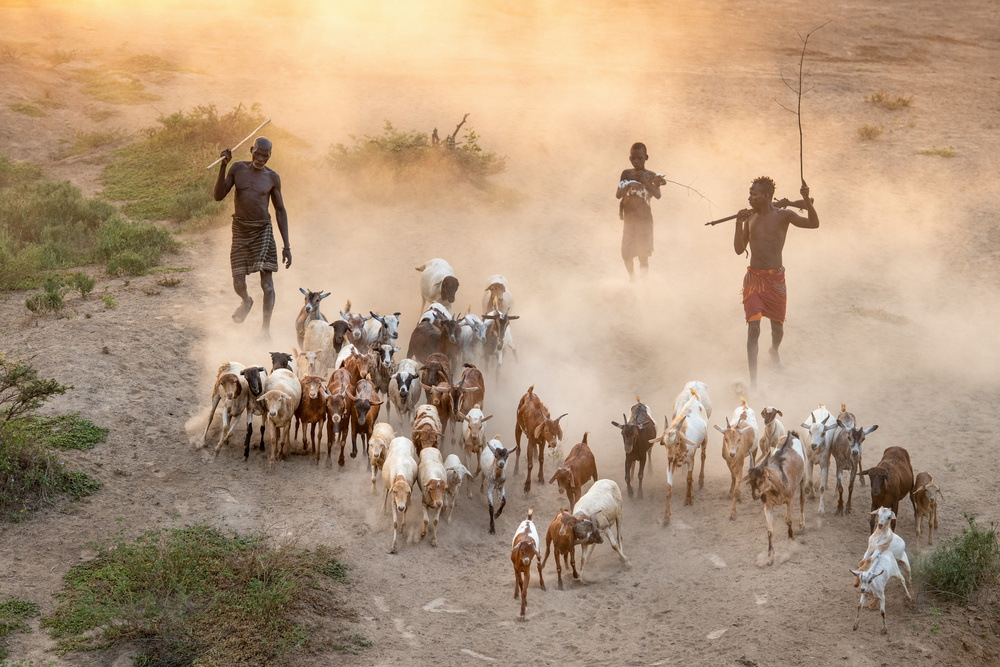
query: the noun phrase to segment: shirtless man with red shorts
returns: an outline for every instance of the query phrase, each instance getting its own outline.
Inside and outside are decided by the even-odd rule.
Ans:
[[[760,321],[764,316],[771,321],[772,344],[770,354],[774,367],[781,367],[778,349],[782,339],[787,297],[782,252],[789,225],[811,229],[819,228],[819,219],[809,197],[809,189],[804,180],[800,190],[803,200],[787,204],[808,211],[807,219],[787,209],[776,208],[772,202],[775,190],[773,179],[761,176],[752,182],[749,195],[750,208],[739,211],[735,225],[734,247],[736,254],[743,254],[750,245],[750,265],[744,278],[743,301],[748,328],[747,351],[749,372],[752,386],[756,387],[757,371],[758,341],[760,334]]]

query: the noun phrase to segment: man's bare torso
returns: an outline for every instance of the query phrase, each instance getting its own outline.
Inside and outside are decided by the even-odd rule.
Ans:
[[[780,209],[774,209],[761,213],[753,213],[749,222],[750,268],[765,270],[776,270],[783,267],[782,253],[788,229],[790,212]]]
[[[269,219],[269,204],[271,193],[277,181],[277,174],[269,168],[265,167],[259,170],[253,168],[251,162],[235,162],[229,172],[233,178],[236,191],[235,196],[235,215],[244,220],[256,221]]]

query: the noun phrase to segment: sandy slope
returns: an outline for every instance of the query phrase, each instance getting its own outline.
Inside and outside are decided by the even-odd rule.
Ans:
[[[762,368],[760,389],[746,396],[754,408],[777,404],[791,426],[819,403],[848,405],[862,423],[881,426],[867,441],[865,462],[876,463],[884,446],[905,445],[918,469],[930,469],[945,490],[940,536],[957,534],[964,510],[997,520],[993,436],[997,429],[996,273],[996,85],[987,85],[999,50],[990,2],[895,2],[875,8],[784,2],[768,8],[737,0],[708,13],[693,2],[593,10],[555,3],[528,15],[454,3],[411,13],[349,6],[340,16],[317,17],[303,4],[282,17],[244,17],[250,31],[268,29],[273,41],[257,49],[222,48],[212,37],[229,14],[179,5],[169,12],[3,9],[19,43],[76,49],[99,62],[123,51],[153,51],[181,59],[192,71],[151,86],[164,100],[107,121],[140,128],[161,112],[211,100],[223,108],[251,96],[314,147],[314,160],[348,133],[374,133],[386,117],[402,127],[446,126],[469,109],[476,129],[511,159],[501,183],[517,192],[518,206],[477,206],[444,191],[414,205],[375,206],[352,200],[324,171],[275,154],[291,216],[294,268],[279,273],[273,342],[259,341],[256,310],[242,327],[231,326],[226,229],[191,238],[172,265],[194,267],[177,289],[158,288],[155,277],[103,281],[120,302],[108,311],[96,296],[70,302],[66,318],[29,318],[20,293],[0,302],[0,346],[32,356],[42,372],[76,388],[51,409],[79,411],[113,430],[105,446],[67,457],[106,483],[100,495],[0,531],[0,595],[32,599],[50,611],[65,570],[91,554],[83,545],[122,524],[127,532],[197,522],[340,547],[352,568],[341,617],[325,618],[303,612],[317,639],[295,664],[388,664],[407,659],[454,665],[530,658],[544,663],[711,664],[964,664],[997,659],[996,616],[982,604],[930,616],[928,598],[908,607],[895,584],[889,590],[889,639],[878,634],[878,614],[864,613],[858,633],[849,631],[858,599],[849,574],[867,541],[867,488],[855,488],[854,515],[834,517],[835,491],[827,490],[828,517],[807,503],[805,532],[791,545],[779,538],[780,566],[757,566],[767,544],[762,512],[746,493],[736,521],[727,520],[729,479],[713,429],[705,485],[685,508],[674,493],[673,521],[662,529],[665,456],[656,449],[642,499],[625,506],[624,546],[633,566],[625,570],[608,547],[599,547],[581,583],[557,592],[551,563],[543,593],[533,577],[526,623],[517,623],[508,541],[530,506],[542,532],[563,501],[548,484],[522,494],[523,472],[509,476],[507,509],[490,537],[484,497],[461,498],[452,524],[441,526],[438,548],[414,541],[388,556],[391,531],[359,458],[332,470],[295,455],[270,472],[258,451],[244,464],[240,447],[197,451],[215,367],[226,358],[264,364],[269,350],[292,348],[299,286],[331,290],[323,309],[331,315],[349,298],[358,310],[402,311],[404,344],[418,312],[417,265],[433,256],[448,257],[462,282],[458,301],[477,304],[487,275],[506,274],[517,299],[517,359],[486,392],[492,427],[510,446],[516,401],[530,384],[556,414],[565,412],[566,450],[588,430],[601,474],[624,484],[620,438],[611,424],[640,395],[660,421],[684,382],[695,377],[710,384],[717,424],[739,403],[731,385],[744,376],[744,329],[738,295],[745,260],[732,255],[729,225],[707,230],[699,223],[742,205],[750,178],[769,171],[783,196],[795,191],[798,151],[794,120],[769,99],[788,97],[776,73],[792,71],[799,46],[793,33],[835,18],[810,44],[814,90],[808,98],[806,172],[823,222],[819,231],[792,230],[786,249],[790,302],[782,374]],[[716,208],[676,187],[654,204],[658,246],[649,283],[630,287],[616,257],[620,230],[612,191],[632,140],[647,142],[653,167],[708,194]],[[31,121],[2,109],[7,154],[44,163],[79,115],[75,103],[61,117]],[[47,70],[35,56],[2,66],[10,100],[32,99],[70,64]],[[46,634],[17,635],[12,656],[44,664],[111,664],[118,656],[51,656]],[[862,102],[880,87],[916,98],[913,108],[891,114]],[[52,174],[95,185],[99,165],[45,163]],[[329,648],[357,632],[375,644],[356,657]],[[863,123],[881,123],[887,132],[878,143],[859,143],[855,129]],[[913,553],[921,553],[907,501],[898,524]],[[919,149],[950,146],[960,155],[953,160],[914,154]],[[184,27],[173,40],[163,37],[161,25]]]

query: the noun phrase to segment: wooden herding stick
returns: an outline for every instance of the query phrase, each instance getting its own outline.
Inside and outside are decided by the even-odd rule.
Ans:
[[[231,152],[245,143],[250,139],[272,120],[268,119],[265,121],[246,137],[230,149]],[[206,169],[210,169],[223,160],[222,156],[209,165]]]

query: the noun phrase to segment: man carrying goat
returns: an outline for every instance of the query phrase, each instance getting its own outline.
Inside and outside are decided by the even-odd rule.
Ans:
[[[282,199],[280,178],[277,173],[265,166],[271,155],[272,144],[266,137],[257,137],[251,149],[252,160],[236,162],[226,175],[226,167],[232,159],[231,149],[223,150],[221,164],[213,194],[215,201],[222,201],[235,186],[235,210],[232,226],[231,266],[234,289],[243,301],[232,316],[234,322],[243,322],[254,304],[247,291],[245,276],[259,272],[264,297],[262,330],[265,338],[269,336],[269,325],[275,301],[275,293],[272,276],[278,269],[277,253],[268,205],[273,204],[277,223],[283,242],[282,259],[286,269],[290,268],[292,259],[288,240],[287,215]]]

